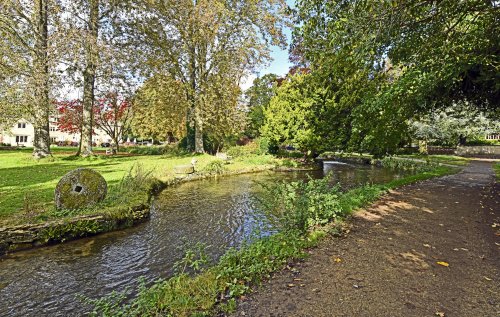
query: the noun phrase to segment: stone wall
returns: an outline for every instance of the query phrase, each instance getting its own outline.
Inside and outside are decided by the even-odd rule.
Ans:
[[[119,218],[108,217],[103,215],[91,216],[81,216],[63,220],[52,221],[41,224],[29,224],[12,227],[0,228],[0,256],[4,254],[34,247],[57,243],[106,232],[127,228],[144,221],[149,217],[149,206],[145,205],[140,205],[130,210],[130,212]]]
[[[493,158],[500,158],[500,146],[460,146],[455,150],[456,155],[463,156],[485,156]]]

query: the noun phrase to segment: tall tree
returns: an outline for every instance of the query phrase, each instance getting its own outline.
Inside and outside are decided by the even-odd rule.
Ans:
[[[144,1],[134,8],[137,12],[134,27],[140,32],[137,36],[144,48],[146,71],[169,76],[182,83],[182,89],[189,103],[186,119],[188,126],[188,139],[192,148],[197,152],[204,152],[203,136],[207,131],[207,125],[213,115],[227,111],[234,111],[238,103],[220,103],[221,97],[231,100],[238,99],[228,93],[239,94],[238,86],[240,81],[248,72],[269,59],[269,44],[280,45],[285,44],[282,28],[286,22],[286,5],[284,0],[257,0],[253,1],[233,0],[172,0],[156,1]]]
[[[153,138],[157,140],[168,140],[170,135],[178,139],[185,137],[186,116],[189,105],[185,95],[182,91],[182,83],[173,79],[168,76],[155,75],[147,80],[138,90],[133,99],[132,104],[132,110],[133,114],[131,122],[132,129],[135,134],[143,138]]]
[[[73,49],[66,57],[66,62],[72,66],[70,70],[74,85],[83,91],[83,115],[80,154],[84,156],[92,155],[92,133],[94,121],[94,110],[97,98],[105,98],[109,91],[115,91],[122,95],[130,95],[134,80],[130,79],[135,75],[130,68],[128,60],[135,56],[135,49],[124,50],[123,46],[127,41],[128,34],[124,33],[122,29],[123,21],[127,19],[123,12],[123,6],[128,4],[128,1],[108,0],[78,0],[65,2],[65,9],[68,14],[67,22],[68,32],[72,35]]]
[[[99,27],[100,11],[99,0],[88,0],[88,12],[87,29],[84,46],[85,54],[85,64],[83,74],[83,109],[81,143],[80,154],[84,156],[92,155],[92,136],[94,117],[94,111],[93,111],[95,99],[96,70],[98,62],[98,48],[97,44],[99,33]]]
[[[49,118],[49,114],[52,109],[50,98],[57,80],[55,71],[61,51],[61,44],[64,38],[59,31],[59,6],[57,2],[52,0],[18,1],[3,0],[0,4],[0,74],[0,104],[5,111],[14,107],[19,113],[18,117],[24,117],[34,124],[34,144],[33,157],[38,158],[50,156]]]
[[[498,69],[500,65],[498,44],[499,39],[498,2],[486,0],[456,1],[451,0],[437,1],[388,1],[300,0],[298,4],[297,20],[302,23],[294,32],[294,47],[299,48],[299,61],[309,66],[319,85],[331,91],[328,100],[332,100],[333,114],[342,113],[347,120],[341,130],[350,130],[349,141],[344,147],[352,146],[381,154],[395,150],[401,140],[408,132],[408,119],[438,107],[443,108],[463,100],[492,111],[499,108]]]

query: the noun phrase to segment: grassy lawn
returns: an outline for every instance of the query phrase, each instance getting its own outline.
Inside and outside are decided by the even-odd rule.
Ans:
[[[450,164],[451,165],[464,166],[468,164],[470,160],[470,158],[460,157],[461,156],[447,155],[425,155],[413,154],[411,155],[401,155],[401,157],[412,158],[416,159],[427,160],[434,163]]]
[[[91,168],[101,173],[108,183],[108,193],[113,192],[123,177],[135,166],[139,164],[147,171],[151,171],[153,176],[163,181],[174,179],[173,166],[190,164],[193,155],[170,157],[162,155],[131,155],[127,153],[121,153],[117,156],[108,156],[102,155],[86,158],[76,158],[70,155],[75,152],[75,148],[52,148],[53,157],[37,161],[31,158],[31,148],[15,150],[0,150],[0,225],[19,223],[19,216],[33,211],[33,206],[40,212],[52,212],[54,208],[54,190],[60,178],[66,173],[76,168],[83,167]],[[226,165],[228,171],[262,166],[273,163],[273,158],[269,156],[248,156],[243,159],[235,159],[233,163]],[[211,155],[197,155],[198,164],[196,170],[202,170],[210,162],[217,159]],[[97,148],[97,152],[105,150]]]
[[[496,175],[497,182],[498,181],[500,181],[500,163],[498,162],[494,164],[494,167],[493,165]]]

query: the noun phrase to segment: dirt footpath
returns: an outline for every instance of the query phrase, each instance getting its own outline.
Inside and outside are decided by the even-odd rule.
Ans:
[[[494,175],[491,162],[475,161],[458,174],[403,187],[388,194],[379,201],[354,217],[351,232],[344,238],[327,238],[312,252],[309,258],[276,275],[241,302],[234,316],[384,316],[487,316],[500,317],[500,185],[494,183]]]

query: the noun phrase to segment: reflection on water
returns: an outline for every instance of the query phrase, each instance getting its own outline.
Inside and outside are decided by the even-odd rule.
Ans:
[[[182,256],[184,246],[202,242],[208,245],[208,252],[215,258],[219,256],[230,246],[236,246],[257,231],[266,232],[265,219],[257,207],[256,200],[260,187],[256,182],[268,183],[283,180],[308,179],[305,172],[289,173],[269,173],[251,174],[187,183],[163,191],[154,203],[150,221],[130,229],[119,231],[48,247],[21,252],[0,258],[0,316],[80,316],[91,309],[76,296],[80,294],[93,298],[104,296],[114,290],[119,291],[128,289],[131,293],[138,284],[138,278],[143,275],[148,283],[162,277],[168,277],[172,272],[173,263]],[[327,163],[322,170],[308,173],[315,178],[322,177],[331,170],[332,182],[339,182],[346,188],[370,182],[385,182],[398,176],[388,170],[366,166],[337,165]]]

